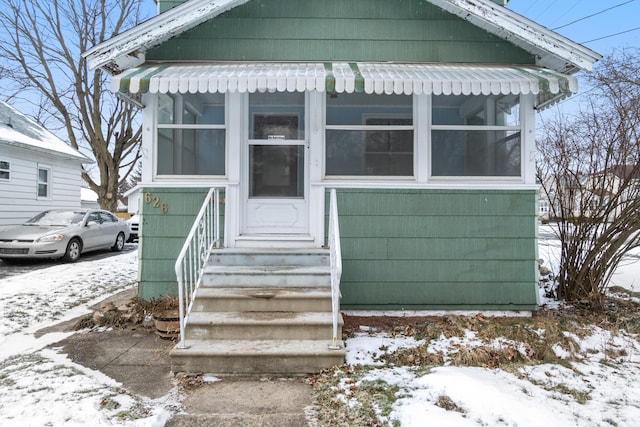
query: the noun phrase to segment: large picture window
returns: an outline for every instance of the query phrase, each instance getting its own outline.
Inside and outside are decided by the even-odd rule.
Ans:
[[[327,98],[326,117],[326,133],[325,172],[326,176],[381,177],[397,176],[408,177],[414,176],[414,143],[412,97],[395,95],[337,94],[329,94]]]
[[[157,170],[157,175],[226,175],[226,166],[225,162],[226,154],[225,106],[223,94],[203,94],[167,95],[161,94],[158,101]]]
[[[437,177],[521,177],[521,142],[519,97],[515,95],[497,96],[433,96],[432,111],[431,156],[431,175]]]

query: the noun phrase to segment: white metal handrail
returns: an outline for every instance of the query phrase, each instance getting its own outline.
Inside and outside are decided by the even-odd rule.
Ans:
[[[211,188],[208,193],[180,252],[175,265],[175,269],[178,285],[180,335],[179,348],[185,348],[185,327],[193,302],[195,294],[201,283],[203,271],[213,247],[220,248],[220,192],[223,188]]]
[[[338,332],[339,307],[340,303],[340,282],[342,270],[341,250],[336,191],[335,189],[331,189],[330,194],[329,226],[328,243],[330,250],[331,284],[332,306],[333,326],[333,341],[330,349],[340,349],[337,336]]]

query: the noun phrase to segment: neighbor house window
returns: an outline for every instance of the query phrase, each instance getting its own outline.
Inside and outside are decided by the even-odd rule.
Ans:
[[[225,175],[226,171],[225,159],[226,155],[225,141],[226,137],[225,124],[225,109],[224,94],[194,94],[176,95],[160,94],[158,100],[157,175]]]
[[[47,167],[38,166],[37,185],[37,198],[49,198],[50,194],[51,169]]]
[[[431,175],[436,177],[521,177],[521,132],[519,116],[519,99],[518,95],[462,96],[434,96],[432,104],[431,159]]]
[[[10,178],[10,162],[6,161],[1,161],[0,159],[0,180],[9,180]]]
[[[325,172],[327,176],[364,177],[412,177],[414,173],[414,153],[413,102],[411,96],[396,95],[328,94],[326,110],[326,129]]]

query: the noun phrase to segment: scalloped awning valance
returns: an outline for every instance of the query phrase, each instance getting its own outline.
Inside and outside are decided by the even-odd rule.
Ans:
[[[211,64],[149,65],[131,69],[111,78],[111,92],[132,96],[145,93],[176,93],[275,92],[314,91],[336,93],[464,95],[535,94],[538,107],[547,106],[577,92],[577,78],[543,68],[523,65],[504,66],[465,64],[418,64],[333,62],[329,63],[217,63]]]

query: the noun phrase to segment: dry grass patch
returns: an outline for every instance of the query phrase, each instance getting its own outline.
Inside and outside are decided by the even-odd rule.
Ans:
[[[488,317],[481,315],[408,318],[394,317],[355,317],[345,316],[345,339],[355,335],[362,324],[377,332],[384,332],[391,336],[413,337],[417,340],[424,340],[424,344],[384,354],[382,358],[387,364],[397,366],[436,366],[446,364],[456,366],[482,366],[490,368],[502,368],[516,364],[558,363],[565,364],[582,359],[579,341],[591,335],[595,326],[607,331],[614,337],[624,332],[632,336],[640,333],[640,304],[633,301],[611,298],[606,301],[604,310],[597,310],[585,305],[578,305],[560,310],[548,310],[542,309],[529,318],[506,318]],[[453,344],[446,355],[428,348],[432,341],[456,339],[460,342],[465,342],[471,334],[477,345]],[[625,355],[624,349],[606,349],[607,355],[614,359]],[[564,350],[562,357],[558,356],[558,350]]]

